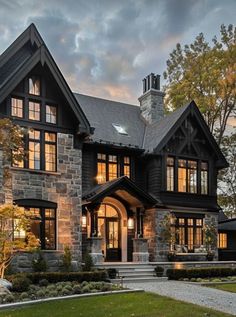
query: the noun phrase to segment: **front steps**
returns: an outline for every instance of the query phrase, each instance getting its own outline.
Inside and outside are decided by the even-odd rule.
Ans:
[[[112,281],[112,282],[119,283],[123,284],[131,282],[133,283],[135,282],[162,281],[166,279],[165,277],[156,277],[155,275],[154,266],[150,264],[146,263],[136,263],[132,262],[122,263],[105,262],[105,263],[98,265],[96,265],[96,267],[101,268],[114,268],[117,270],[118,274],[117,278],[113,280]]]

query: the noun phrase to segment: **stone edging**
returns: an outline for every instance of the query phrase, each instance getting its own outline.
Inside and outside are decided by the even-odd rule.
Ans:
[[[27,301],[23,302],[19,302],[6,304],[1,304],[0,306],[0,310],[18,307],[30,305],[47,302],[59,300],[71,299],[78,298],[90,297],[97,296],[102,296],[114,294],[133,293],[140,292],[144,292],[144,290],[140,289],[135,289],[131,290],[121,290],[104,292],[92,293],[80,294],[76,295],[72,295],[56,297],[46,298],[35,300]]]

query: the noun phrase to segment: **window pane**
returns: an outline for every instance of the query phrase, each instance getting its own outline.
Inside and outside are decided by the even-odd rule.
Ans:
[[[205,162],[201,162],[201,194],[208,194],[208,164]]]
[[[36,102],[34,102],[30,101],[29,104],[29,119],[31,120],[40,121],[40,103]]]
[[[48,171],[56,171],[56,146],[51,144],[45,144],[45,170]]]
[[[130,157],[126,156],[125,158],[124,156],[124,164],[125,164],[129,165],[130,163]]]
[[[104,163],[98,162],[97,165],[97,176],[96,178],[98,183],[100,184],[106,182],[106,163]]]
[[[170,191],[174,191],[174,167],[172,166],[167,166],[167,190]]]
[[[23,101],[22,99],[12,98],[11,99],[11,115],[17,117],[23,118]]]
[[[188,169],[188,192],[193,193],[197,193],[197,170],[195,169]]]
[[[45,249],[50,250],[56,249],[55,248],[55,220],[53,219],[50,220],[46,219],[45,222]]]
[[[34,76],[33,76],[29,78],[29,93],[35,95],[40,95],[40,81],[38,77]]]
[[[54,124],[56,124],[57,120],[57,110],[56,106],[46,105],[46,122]]]
[[[197,227],[196,230],[195,243],[195,247],[200,247],[202,244],[202,229],[201,227]]]
[[[108,179],[111,180],[116,179],[117,177],[117,164],[115,163],[109,163],[108,174]]]
[[[113,155],[109,155],[109,162],[117,162],[117,156]]]
[[[186,192],[186,168],[180,168],[179,166],[178,171],[178,191],[181,192]]]
[[[117,213],[116,209],[109,205],[105,205],[106,211],[106,217],[118,217],[118,213]]]
[[[124,176],[126,176],[130,178],[130,166],[129,165],[125,165],[124,168]]]
[[[32,169],[40,169],[40,143],[31,141],[29,143],[29,168]]]
[[[98,153],[97,156],[98,160],[102,160],[105,161],[106,159],[106,155],[104,154]]]
[[[51,142],[55,143],[56,141],[56,134],[54,133],[45,132],[45,141],[50,142]]]
[[[189,227],[187,228],[188,232],[188,248],[189,250],[193,250],[193,227]]]
[[[218,248],[227,248],[227,233],[219,233],[218,236]]]
[[[181,167],[186,167],[186,160],[183,160],[179,159],[178,162],[178,166]]]

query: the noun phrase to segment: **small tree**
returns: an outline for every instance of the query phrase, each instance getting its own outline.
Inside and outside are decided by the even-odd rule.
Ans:
[[[5,273],[6,268],[8,267],[17,251],[27,250],[30,251],[38,247],[39,243],[35,236],[29,231],[30,221],[31,216],[27,210],[27,213],[24,209],[12,204],[4,204],[0,206],[0,277],[3,278]]]
[[[217,230],[214,224],[212,223],[208,224],[205,224],[203,228],[204,238],[204,243],[206,247],[208,253],[212,253],[216,247],[217,245]]]
[[[65,271],[69,272],[71,269],[72,263],[71,265],[72,261],[72,256],[70,248],[67,244],[64,248],[64,252],[62,260],[63,260],[63,267],[65,270]]]
[[[160,232],[160,236],[164,242],[166,242],[169,246],[169,252],[174,251],[174,246],[176,242],[176,237],[177,239],[178,232],[175,227],[176,217],[170,214],[166,214],[163,219],[160,223],[161,230]]]

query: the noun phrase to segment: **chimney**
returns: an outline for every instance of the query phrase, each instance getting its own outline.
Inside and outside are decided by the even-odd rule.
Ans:
[[[164,117],[164,102],[163,102],[165,94],[164,93],[160,91],[160,75],[156,75],[152,73],[143,79],[143,95],[139,97],[140,106],[141,114],[146,121],[150,124],[154,123],[158,121],[162,118]]]

